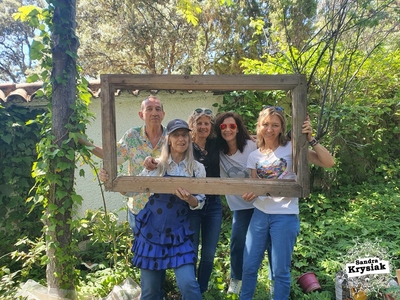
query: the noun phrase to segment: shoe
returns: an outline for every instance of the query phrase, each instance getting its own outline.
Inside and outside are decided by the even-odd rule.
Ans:
[[[242,280],[232,279],[231,278],[230,283],[228,290],[228,293],[231,293],[239,295],[240,293],[241,288],[242,284]]]

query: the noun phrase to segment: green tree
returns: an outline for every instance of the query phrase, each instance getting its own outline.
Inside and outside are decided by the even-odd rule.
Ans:
[[[46,273],[48,287],[60,296],[73,299],[75,295],[76,273],[75,275],[76,251],[72,237],[73,224],[72,217],[73,208],[82,200],[74,191],[75,152],[75,144],[78,135],[86,122],[84,117],[80,115],[84,110],[82,103],[84,99],[82,91],[86,87],[77,85],[78,76],[76,59],[79,43],[75,33],[76,24],[75,19],[76,2],[72,0],[65,1],[49,0],[47,10],[31,6],[21,8],[15,17],[20,20],[25,21],[38,30],[40,34],[33,43],[30,52],[31,58],[38,61],[43,71],[38,75],[32,76],[30,80],[44,80],[44,95],[50,100],[49,111],[43,118],[37,118],[42,125],[41,140],[38,144],[38,161],[34,164],[33,173],[36,180],[34,200],[43,204],[44,212],[42,219],[45,233],[47,266]]]
[[[28,54],[31,41],[34,36],[34,30],[27,24],[12,18],[12,14],[16,12],[19,7],[23,5],[34,4],[38,5],[42,1],[28,0],[5,0],[0,2],[0,82],[8,82],[19,83],[25,80],[26,77],[32,67],[32,62]]]
[[[54,5],[53,25],[51,34],[52,48],[52,59],[51,82],[52,86],[51,95],[52,114],[51,127],[52,138],[51,143],[53,151],[60,153],[49,159],[49,166],[48,171],[53,175],[48,186],[48,201],[44,218],[46,226],[46,250],[49,261],[47,268],[47,283],[49,288],[59,290],[58,294],[67,296],[71,298],[75,291],[74,271],[76,267],[73,263],[74,251],[72,240],[71,216],[74,203],[74,182],[75,160],[74,144],[70,134],[75,131],[77,119],[75,114],[77,66],[76,61],[79,42],[75,34],[76,23],[75,18],[76,0],[55,0],[48,3]]]
[[[315,23],[317,12],[317,6],[319,1],[315,0],[300,0],[296,1],[290,0],[271,0],[268,11],[268,16],[269,20],[267,29],[271,36],[276,36],[280,45],[285,44],[290,45],[297,49],[301,49],[304,45],[305,42],[312,38],[314,30],[316,30]]]
[[[272,27],[283,24],[283,31],[286,35],[286,43],[282,41],[280,32],[270,33],[269,38],[269,48],[265,49],[266,52],[260,60],[244,60],[243,65],[247,73],[300,73],[307,74],[310,104],[319,106],[317,118],[317,138],[325,136],[332,125],[331,113],[344,101],[346,95],[358,86],[357,77],[359,72],[375,50],[392,36],[399,28],[397,2],[393,0],[379,2],[361,1],[347,1],[335,2],[327,1],[319,3],[319,9],[312,27],[306,26],[307,34],[299,34],[305,37],[309,34],[308,28],[314,28],[312,36],[302,42],[301,46],[296,47],[290,42],[296,33],[292,31],[288,22],[284,23],[272,24]],[[262,34],[263,32],[260,28],[257,33]],[[286,18],[282,16],[277,20]],[[258,24],[258,28],[263,25]],[[285,10],[280,13],[284,14]]]
[[[105,1],[82,0],[79,5],[78,17],[79,23],[78,34],[84,42],[80,50],[80,61],[85,74],[95,77],[102,73],[131,73],[170,74],[179,72],[179,68],[187,57],[191,55],[191,46],[194,42],[195,34],[195,28],[188,23],[184,15],[178,10],[174,1]]]
[[[262,54],[264,39],[257,36],[253,37],[255,30],[250,21],[265,13],[266,6],[263,2],[255,1],[221,1],[206,0],[199,3],[195,1],[179,1],[178,7],[175,1],[161,1],[157,0],[147,1],[109,1],[80,0],[77,19],[79,24],[78,33],[82,41],[82,45],[79,51],[84,72],[89,76],[96,77],[101,73],[122,73],[181,74],[238,74],[243,72],[239,62],[243,57],[256,58]],[[194,17],[188,17],[189,12],[193,12]],[[190,7],[186,11],[183,7]]]

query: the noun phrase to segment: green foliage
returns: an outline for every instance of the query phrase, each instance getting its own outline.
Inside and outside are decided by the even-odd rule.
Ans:
[[[304,199],[300,202],[301,222],[301,232],[296,244],[293,259],[293,275],[298,276],[303,273],[309,271],[315,272],[323,289],[334,293],[334,275],[342,269],[345,263],[351,263],[347,260],[349,248],[359,249],[353,245],[368,240],[380,239],[380,246],[388,249],[390,260],[393,266],[392,272],[400,266],[399,246],[400,238],[395,231],[398,223],[396,208],[400,206],[399,181],[394,181],[386,184],[372,185],[365,184],[344,186],[338,189],[329,196],[321,194],[313,194],[309,199]]]
[[[0,1],[0,50],[1,54],[0,67],[0,81],[18,83],[24,82],[28,73],[30,73],[35,66],[34,64],[27,54],[31,41],[35,34],[34,29],[27,24],[13,18],[12,14],[17,12],[18,7],[24,4],[37,3],[42,1],[40,0],[7,0],[5,1]]]
[[[38,61],[43,72],[34,75],[30,80],[35,81],[39,79],[44,82],[43,94],[50,102],[48,112],[35,120],[40,129],[40,140],[37,144],[37,159],[32,168],[32,174],[36,181],[31,191],[33,195],[27,200],[36,205],[40,205],[44,210],[43,218],[47,255],[43,257],[50,266],[47,273],[50,286],[72,291],[77,280],[74,269],[77,261],[76,252],[76,244],[71,235],[75,222],[71,220],[74,208],[82,202],[82,197],[76,194],[74,190],[75,146],[80,136],[84,131],[89,119],[88,107],[91,97],[88,91],[86,79],[77,76],[76,55],[74,48],[77,44],[77,40],[70,23],[74,24],[76,20],[68,18],[68,10],[61,1],[49,1],[48,9],[42,9],[33,6],[23,7],[13,17],[27,23],[35,28],[39,34],[31,47],[31,56]],[[87,149],[81,148],[80,153],[84,158],[89,156]],[[53,55],[58,56],[53,66]],[[62,88],[67,95],[59,93]],[[57,23],[53,24],[53,17],[57,19]],[[77,94],[76,98],[66,96]],[[55,103],[65,107],[61,109]]]
[[[386,247],[382,246],[382,241],[377,238],[375,240],[363,239],[364,240],[356,239],[354,244],[343,257],[344,264],[347,263],[354,263],[358,259],[375,257],[390,262],[391,258]],[[389,285],[389,282],[392,278],[392,274],[385,273],[383,274],[366,275],[362,276],[348,278],[349,285],[355,289],[353,290],[357,293],[361,291],[365,293],[369,297],[382,297],[382,290],[386,289]],[[393,265],[389,263],[391,271],[393,271]],[[345,272],[345,267],[343,266],[341,270]]]
[[[301,228],[293,258],[292,299],[332,299],[334,294],[334,280],[336,272],[342,268],[343,258],[348,249],[354,246],[356,237],[363,240],[379,237],[390,253],[395,268],[400,268],[400,242],[395,230],[400,227],[396,210],[400,206],[398,189],[399,167],[399,96],[398,81],[400,52],[384,45],[374,48],[373,55],[366,50],[370,44],[357,48],[350,38],[354,36],[362,42],[367,35],[341,28],[347,35],[339,41],[339,32],[302,48],[283,44],[274,49],[280,42],[278,34],[267,36],[263,21],[244,17],[246,10],[234,5],[233,1],[224,1],[231,5],[230,11],[222,9],[216,11],[239,26],[251,26],[249,32],[256,33],[252,42],[245,36],[219,35],[218,39],[235,52],[228,54],[221,50],[221,57],[215,59],[214,66],[217,73],[227,73],[231,70],[243,70],[247,74],[306,73],[309,79],[309,113],[315,127],[316,135],[334,153],[337,164],[333,170],[326,171],[312,166],[312,175],[315,185],[330,188],[329,193],[313,191],[311,198],[300,200]],[[1,263],[8,266],[0,269],[2,280],[0,291],[2,298],[12,299],[18,283],[30,278],[45,283],[45,240],[40,234],[39,220],[41,211],[45,208],[46,232],[57,232],[56,237],[60,237],[68,230],[74,231],[71,243],[62,250],[57,240],[47,239],[49,249],[55,249],[58,260],[68,266],[66,273],[73,275],[62,278],[76,283],[79,294],[105,296],[114,286],[129,276],[139,281],[138,270],[130,267],[130,245],[131,233],[126,223],[119,224],[113,215],[102,212],[89,212],[86,218],[62,224],[56,216],[71,214],[71,207],[81,204],[81,197],[67,189],[72,180],[62,175],[71,165],[77,155],[87,162],[90,155],[84,148],[77,153],[73,147],[90,117],[87,112],[87,105],[90,100],[85,79],[77,77],[77,101],[71,108],[73,112],[66,139],[59,145],[53,142],[51,106],[48,114],[17,108],[0,108],[0,124],[3,130],[0,140],[0,155],[2,163],[0,170],[0,203],[4,208],[0,214],[4,231],[0,231],[1,245]],[[65,82],[67,78],[57,74],[53,82],[49,80],[52,61],[51,53],[52,5],[47,10],[30,7],[21,9],[15,16],[38,29],[38,39],[33,42],[30,53],[32,59],[40,60],[41,73],[30,77],[31,81],[43,80],[45,89],[42,95],[52,99],[52,83]],[[290,121],[290,99],[283,91],[263,92],[238,92],[226,96],[219,111],[233,110],[239,113],[253,133],[258,112],[264,104],[283,106]],[[204,295],[205,299],[237,299],[236,295],[226,295],[229,278],[229,245],[231,214],[224,205],[224,222],[209,291]],[[349,10],[352,16],[364,21],[361,28],[349,23],[355,29],[367,29],[374,36],[372,28],[382,22],[376,22],[387,13],[376,14],[373,7],[362,6],[363,11]],[[301,273],[315,271],[324,292],[305,295],[296,284],[296,279]],[[266,258],[261,266],[255,299],[265,299],[269,293],[268,264]],[[246,56],[253,57],[264,34],[273,43],[261,60],[245,60],[238,68],[237,60]],[[166,294],[173,298],[178,296],[173,273],[168,272]],[[83,261],[97,264],[97,269],[74,269]],[[32,157],[37,154],[39,158],[33,168],[36,185],[29,176]],[[212,8],[206,12],[199,21],[214,20]],[[196,6],[180,9],[190,11],[189,18],[195,22]],[[49,201],[54,191],[57,199],[65,199],[60,206]],[[25,202],[28,192],[34,184],[35,194]],[[308,4],[307,15],[312,15],[313,3],[305,0]],[[205,38],[199,41],[199,53],[203,53]],[[247,53],[243,51],[243,40],[246,46],[255,46]],[[231,33],[230,22],[225,22],[226,32]],[[76,59],[76,53],[67,52],[71,59]],[[196,64],[195,69],[200,73],[205,70]],[[87,245],[80,252],[75,245]],[[363,13],[367,11],[375,14],[370,18]],[[286,7],[286,11],[297,13],[292,7]],[[332,33],[328,25],[327,32]]]
[[[400,142],[399,137],[399,109],[398,105],[399,97],[391,99],[373,100],[368,99],[364,100],[356,100],[351,103],[345,103],[330,113],[333,122],[332,131],[326,138],[332,146],[334,145],[336,155],[340,158],[340,172],[337,176],[340,184],[351,181],[359,183],[366,181],[375,182],[389,181],[395,178],[399,178],[400,163],[399,156]]]
[[[399,300],[400,298],[400,286],[393,286],[388,288],[383,291],[385,295],[389,295],[393,298],[387,298],[390,299]]]
[[[239,114],[243,119],[246,126],[251,133],[255,135],[255,129],[258,115],[264,105],[276,105],[284,107],[286,113],[291,112],[291,99],[282,91],[267,91],[263,92],[259,91],[235,91],[225,95],[222,104],[218,108],[218,112],[233,111]],[[292,120],[289,116],[288,121]]]
[[[397,233],[397,229],[400,225],[397,212],[400,205],[399,181],[384,184],[372,185],[368,184],[343,186],[327,194],[315,193],[309,198],[300,200],[301,231],[296,244],[293,256],[291,300],[313,300],[334,299],[335,291],[334,285],[336,273],[357,256],[349,257],[351,249],[360,249],[359,244],[371,240],[379,239],[379,246],[386,249],[392,266],[392,276],[395,269],[400,268],[400,238]],[[115,215],[101,211],[88,211],[84,218],[75,221],[74,242],[80,246],[76,253],[77,292],[82,296],[105,297],[115,285],[120,283],[127,277],[133,278],[136,282],[140,282],[139,269],[131,267],[131,244],[132,234],[127,222],[119,222]],[[42,238],[34,241],[25,239],[16,245],[19,249],[14,255],[14,260],[18,258],[22,262],[20,270],[3,267],[0,272],[3,282],[0,287],[2,295],[15,295],[17,283],[32,278],[44,284],[45,276],[43,270],[44,243]],[[223,223],[219,242],[214,262],[214,269],[210,280],[209,289],[202,297],[210,300],[239,299],[236,295],[226,294],[229,281],[230,266],[229,257],[229,242],[231,226],[231,212],[224,200],[223,209]],[[315,272],[323,291],[305,295],[296,282],[298,277],[305,272]],[[270,284],[268,277],[268,261],[266,256],[260,268],[255,300],[268,299]],[[164,288],[169,299],[180,298],[173,272],[169,270]],[[82,262],[98,266],[91,269],[83,267]],[[364,250],[368,252],[369,246]],[[38,269],[43,271],[38,273]]]
[[[0,168],[0,205],[2,208],[0,211],[0,236],[0,253],[8,253],[13,250],[13,246],[19,238],[26,236],[37,237],[41,235],[42,226],[38,221],[41,215],[41,206],[32,207],[32,204],[25,201],[34,182],[30,175],[33,161],[36,154],[36,144],[39,139],[39,127],[37,123],[31,122],[42,111],[38,109],[32,110],[12,106],[5,108],[0,105],[0,125],[2,129],[2,133],[0,137],[0,160],[2,164]],[[15,263],[9,261],[8,264],[15,267]]]
[[[179,0],[177,4],[178,13],[179,12],[185,16],[188,23],[190,23],[194,25],[198,25],[198,16],[201,12],[202,10],[200,6],[196,3],[192,1],[188,0]]]
[[[16,278],[19,272],[20,271],[18,271],[11,273],[11,271],[8,267],[4,266],[1,266],[0,271],[0,294],[4,300],[14,300],[16,299],[16,295],[18,291],[16,284]]]
[[[308,110],[315,132],[316,137],[336,157],[336,164],[332,172],[328,174],[322,170],[313,167],[311,176],[315,185],[321,184],[327,187],[344,184],[350,181],[360,183],[367,181],[377,182],[388,181],[399,177],[399,116],[399,89],[398,76],[400,69],[400,54],[398,50],[388,52],[387,46],[377,47],[374,52],[366,60],[364,50],[353,50],[350,62],[345,43],[338,43],[334,62],[330,62],[332,53],[323,53],[319,50],[301,53],[295,49],[287,49],[283,48],[281,52],[265,55],[262,60],[243,59],[242,64],[247,74],[296,73],[295,62],[303,59],[306,63],[298,71],[314,77],[309,79],[308,102]],[[343,64],[348,64],[346,73],[341,72],[335,79],[330,79],[329,69],[332,65],[341,68]],[[326,96],[334,90],[338,91],[330,97]],[[251,109],[254,104],[246,106]],[[237,109],[243,109],[237,105]],[[254,124],[249,120],[250,125]]]
[[[138,270],[134,270],[131,266],[132,252],[131,254],[132,238],[132,233],[130,228],[128,222],[120,222],[114,213],[107,213],[103,211],[87,211],[85,217],[78,220],[79,225],[75,226],[74,237],[80,245],[78,255],[79,261],[88,265],[97,266],[90,269],[81,266],[79,272],[79,279],[78,290],[80,295],[105,296],[112,290],[113,286],[122,282],[125,278],[130,277],[138,282],[139,275]]]

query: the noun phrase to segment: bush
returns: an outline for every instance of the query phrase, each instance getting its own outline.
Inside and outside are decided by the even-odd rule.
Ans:
[[[383,247],[387,248],[394,269],[400,268],[400,238],[397,230],[400,226],[397,209],[400,205],[399,181],[385,184],[350,186],[342,187],[329,193],[313,193],[309,198],[300,200],[301,231],[294,249],[292,268],[292,287],[291,300],[334,299],[335,291],[334,283],[336,274],[343,266],[345,256],[348,250],[361,240],[379,238]],[[80,295],[90,295],[98,297],[105,297],[115,285],[120,283],[128,276],[139,282],[140,278],[139,269],[130,267],[132,255],[130,251],[132,235],[127,222],[119,222],[113,213],[106,214],[102,211],[89,211],[85,218],[80,219],[74,238],[78,241],[85,241],[86,247],[81,250],[78,256],[82,261],[97,264],[97,268],[89,269],[80,265],[76,266],[79,277],[78,291]],[[33,242],[20,242],[18,247],[23,247],[25,256],[19,256],[20,262],[19,266],[24,265],[18,269],[6,268],[4,264],[6,260],[2,257],[0,293],[4,299],[13,299],[5,297],[15,292],[18,284],[31,277],[45,285],[45,276],[41,262],[44,252],[40,239]],[[229,242],[231,226],[231,213],[225,201],[223,201],[223,223],[213,271],[208,291],[203,295],[206,300],[239,299],[236,295],[226,294],[229,281],[230,264],[229,259]],[[310,271],[315,272],[322,287],[321,293],[304,294],[296,282],[299,275]],[[260,268],[255,300],[266,300],[269,296],[268,262],[266,256]],[[168,272],[164,289],[168,299],[180,299],[173,272]]]

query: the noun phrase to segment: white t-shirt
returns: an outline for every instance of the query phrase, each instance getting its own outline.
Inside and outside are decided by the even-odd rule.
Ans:
[[[292,170],[292,145],[290,141],[284,146],[280,146],[273,152],[267,155],[261,153],[259,149],[256,150],[251,153],[248,158],[247,167],[251,169],[255,169],[259,178],[266,179],[297,179],[296,175]],[[299,214],[298,201],[298,197],[281,197],[259,196],[253,203],[254,206],[265,213],[270,214]]]
[[[246,166],[248,157],[250,153],[257,149],[256,143],[251,140],[247,140],[247,144],[246,144],[242,153],[238,150],[234,155],[229,156],[221,151],[220,154],[220,176],[223,178],[251,178],[251,172]],[[254,208],[253,202],[247,202],[239,195],[226,195],[226,197],[229,207],[232,211],[239,210],[250,209]]]

